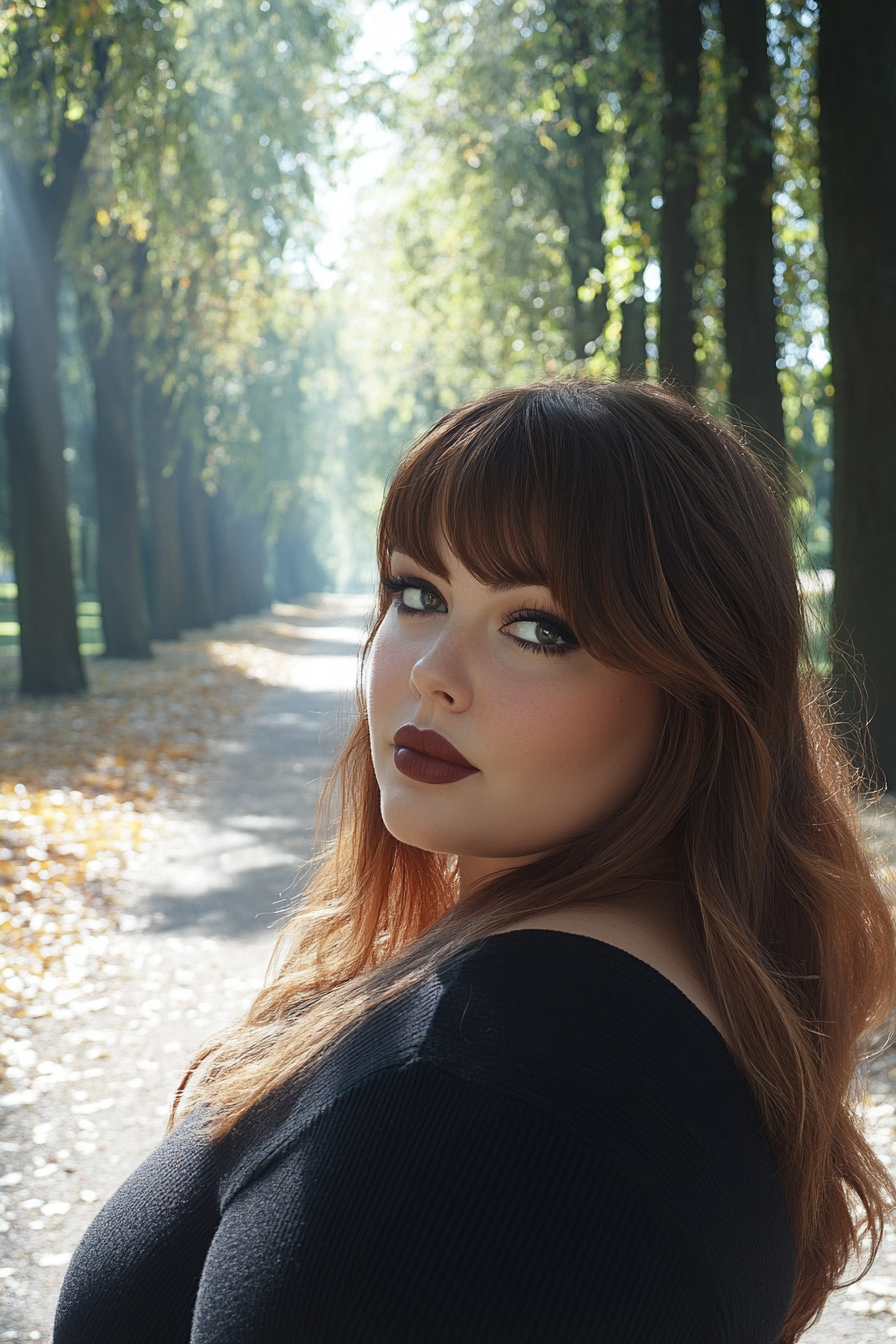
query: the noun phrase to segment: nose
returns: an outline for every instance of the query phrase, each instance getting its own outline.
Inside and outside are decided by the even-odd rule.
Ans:
[[[446,630],[438,636],[412,666],[410,678],[412,688],[424,701],[429,700],[455,712],[462,712],[472,703],[473,692],[468,670],[456,642]]]

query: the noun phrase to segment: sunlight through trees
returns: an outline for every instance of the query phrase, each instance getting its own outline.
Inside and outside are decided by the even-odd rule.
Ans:
[[[373,522],[395,456],[417,431],[458,401],[494,385],[560,375],[669,377],[742,425],[783,485],[808,560],[827,572],[836,559],[838,624],[854,634],[878,698],[877,743],[896,771],[892,575],[894,485],[885,327],[894,298],[892,181],[894,12],[886,0],[869,0],[860,19],[835,0],[490,0],[375,0],[205,0],[65,3],[9,0],[0,14],[0,142],[5,369],[0,497],[0,678],[20,647],[23,691],[74,692],[86,681],[81,650],[134,659],[150,657],[153,643],[310,590],[368,583]],[[835,461],[837,518],[830,517]]]

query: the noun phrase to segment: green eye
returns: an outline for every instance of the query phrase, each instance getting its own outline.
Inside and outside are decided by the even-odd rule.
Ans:
[[[504,618],[505,623],[502,629],[517,645],[532,652],[548,654],[566,654],[578,648],[578,642],[573,632],[564,622],[545,613],[530,610],[510,613]]]
[[[416,611],[446,611],[445,604],[438,594],[430,590],[417,587],[407,587],[402,590],[400,595],[401,601],[406,608]]]
[[[557,628],[543,621],[516,621],[517,637],[525,641],[541,645],[557,646],[569,643]]]

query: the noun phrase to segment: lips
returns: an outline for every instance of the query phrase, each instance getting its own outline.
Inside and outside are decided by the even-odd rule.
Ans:
[[[407,777],[418,782],[433,784],[442,784],[456,782],[478,772],[454,746],[434,730],[422,730],[411,725],[404,725],[394,734],[394,762],[397,769]]]

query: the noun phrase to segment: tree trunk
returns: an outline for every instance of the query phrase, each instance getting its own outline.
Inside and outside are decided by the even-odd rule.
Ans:
[[[137,454],[134,433],[134,349],[128,322],[113,304],[113,329],[104,349],[98,346],[96,324],[89,313],[83,326],[93,335],[91,361],[96,401],[94,451],[99,531],[98,578],[106,653],[110,657],[144,659],[151,656],[139,527]]]
[[[852,641],[865,667],[869,692],[876,707],[870,727],[880,767],[891,787],[896,786],[896,622],[893,605],[896,580],[896,383],[893,372],[892,343],[896,320],[896,9],[891,0],[867,0],[859,6],[847,0],[823,0],[819,55],[821,181],[828,268],[829,335],[835,390],[835,424],[833,514],[835,628]],[[840,668],[845,706],[858,719],[861,700]]]
[[[591,87],[574,83],[571,90],[572,113],[580,132],[559,151],[559,162],[542,164],[545,181],[567,232],[565,254],[570,276],[571,304],[570,340],[576,360],[585,361],[602,342],[607,318],[607,283],[601,284],[593,298],[580,298],[579,291],[588,285],[592,270],[605,271],[603,191],[606,178],[604,134],[598,129],[600,101]],[[563,59],[585,71],[594,63],[593,32],[594,18],[593,7],[581,0],[570,0],[561,13],[557,11],[557,45],[553,49],[557,60]]]
[[[309,544],[305,521],[299,511],[295,511],[285,519],[273,548],[274,568],[274,595],[278,601],[288,602],[307,593],[322,591],[326,586],[328,577]]]
[[[768,48],[766,0],[719,0],[724,29],[727,100],[726,156],[728,197],[724,214],[726,351],[731,368],[729,399],[733,412],[786,491],[789,479],[781,394],[777,376],[776,317],[772,217],[773,179],[772,104]]]
[[[151,627],[153,639],[170,640],[179,638],[182,626],[182,580],[177,481],[169,449],[172,431],[169,400],[154,382],[144,381],[141,398],[143,451],[150,517],[150,568],[149,583]]]
[[[274,596],[277,601],[288,603],[301,596],[307,589],[301,570],[300,555],[291,534],[281,532],[274,545]]]
[[[177,468],[181,561],[182,565],[182,624],[185,629],[210,628],[215,624],[215,608],[211,569],[210,500],[201,483],[194,475],[192,445],[183,441]]]
[[[5,416],[21,654],[21,692],[29,694],[76,693],[87,686],[80,653],[67,510],[63,421],[58,379],[58,269],[56,247],[90,132],[77,133],[63,130],[58,151],[56,179],[46,188],[38,174],[24,174],[8,153],[3,158],[4,211],[7,234],[8,277],[14,320],[8,340],[9,378]]]
[[[663,122],[663,200],[660,254],[662,285],[660,300],[659,357],[661,374],[688,389],[695,388],[697,379],[694,338],[693,290],[698,251],[692,219],[698,191],[697,154],[692,128],[699,114],[701,40],[703,29],[700,0],[659,0],[660,45],[665,91]]]
[[[267,585],[268,551],[266,536],[266,520],[262,517],[256,517],[248,520],[249,564],[247,568],[247,577],[249,581],[248,597],[252,604],[252,611],[259,612],[269,609],[271,600]]]
[[[642,379],[646,377],[646,327],[647,305],[642,291],[621,306],[621,329],[619,353],[619,365],[620,377],[632,379]]]
[[[575,115],[581,130],[575,141],[575,154],[580,164],[581,207],[563,216],[570,229],[567,254],[570,267],[573,307],[573,341],[577,360],[586,360],[600,341],[607,321],[607,287],[605,281],[592,300],[581,300],[579,291],[589,280],[592,269],[604,272],[606,256],[603,234],[605,227],[602,197],[606,174],[603,137],[597,126],[599,111],[596,101],[581,91],[574,92]],[[578,25],[573,34],[578,43],[577,59],[587,59],[591,46],[579,33]]]
[[[219,488],[212,501],[211,520],[211,544],[213,588],[216,619],[222,621],[230,620],[237,612],[233,525],[232,511],[224,491]]]
[[[267,555],[264,531],[264,521],[261,517],[243,516],[235,521],[237,567],[236,572],[236,601],[237,615],[251,615],[267,608],[270,602],[266,587],[265,576]]]

